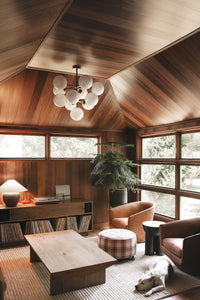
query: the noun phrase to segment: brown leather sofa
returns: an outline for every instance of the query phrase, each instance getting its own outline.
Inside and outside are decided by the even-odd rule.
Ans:
[[[137,201],[139,202],[134,202],[122,205],[112,208],[109,209],[109,220],[110,228],[118,228],[127,229],[133,231],[136,235],[138,244],[145,241],[145,234],[142,223],[145,221],[149,221],[153,220],[154,213],[154,209],[155,205],[153,203],[149,202],[141,201]]]
[[[161,251],[165,254],[183,271],[190,274],[195,275],[200,275],[200,217],[175,221],[164,224],[161,224],[159,228],[160,232],[160,245]]]
[[[3,300],[4,298],[4,294],[6,289],[6,285],[4,277],[1,268],[0,271],[0,300]]]

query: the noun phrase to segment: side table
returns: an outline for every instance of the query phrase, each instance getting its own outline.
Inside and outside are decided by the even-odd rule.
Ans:
[[[143,221],[143,226],[145,233],[145,254],[148,255],[152,255],[156,254],[159,255],[163,255],[163,254],[160,249],[160,245],[159,228],[160,224],[164,224],[164,222],[156,221],[145,221],[144,223]]]

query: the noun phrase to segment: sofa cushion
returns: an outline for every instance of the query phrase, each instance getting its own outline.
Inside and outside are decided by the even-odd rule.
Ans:
[[[182,257],[183,245],[183,238],[167,238],[163,239],[163,246],[175,255],[181,258]]]
[[[112,226],[118,228],[126,229],[128,225],[128,218],[113,218],[112,221]]]

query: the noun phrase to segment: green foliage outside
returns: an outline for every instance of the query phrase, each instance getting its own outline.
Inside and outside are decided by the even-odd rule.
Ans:
[[[45,137],[43,136],[18,135],[17,135],[0,135],[0,142],[1,146],[0,151],[0,157],[3,158],[44,158],[45,156]]]
[[[142,182],[148,184],[174,188],[175,184],[175,169],[174,165],[164,164],[152,165],[143,165],[144,170],[142,172]],[[175,135],[170,136],[166,136],[151,138],[147,138],[143,139],[143,158],[175,158]],[[196,191],[200,191],[200,166],[183,165],[181,168],[181,188],[184,189]],[[200,133],[194,133],[192,134],[183,134],[181,148],[183,158],[200,158]]]
[[[142,153],[143,158],[175,158],[175,136],[173,135],[168,135],[170,136],[165,136],[149,138],[144,138],[143,141],[143,155]]]
[[[174,188],[175,184],[175,170],[173,165],[159,164],[153,165],[142,165],[142,183],[153,185],[163,186],[170,187]],[[162,136],[164,137],[147,138],[143,139],[143,158],[175,158],[175,136]]]
[[[175,166],[168,164],[162,164],[144,164],[142,167],[142,183],[159,186],[175,188]],[[143,138],[143,158],[175,158],[175,135],[166,136],[151,138]],[[200,192],[200,166],[192,165],[181,165],[180,169],[181,183],[180,181],[181,188],[186,190]],[[200,159],[200,133],[190,133],[188,134],[182,134],[181,147],[181,152],[182,158],[191,159],[197,158]],[[161,214],[173,217],[175,208],[174,205],[170,204],[173,196],[165,194],[163,198],[160,193],[154,192],[143,193],[146,198],[141,200],[146,200],[147,194],[154,203],[159,203],[159,209]],[[181,213],[183,217],[191,217],[200,214],[200,201],[196,199],[182,197],[181,204]]]
[[[76,137],[60,137],[52,136],[50,140],[50,156],[53,158],[93,158],[96,153],[97,155],[97,149],[98,151],[96,144],[98,139],[96,138]]]
[[[5,158],[45,158],[45,136],[23,135],[0,135],[0,142],[1,146],[0,151],[0,157]],[[50,156],[53,158],[92,158],[97,152],[97,146],[94,145],[97,143],[97,138],[73,137],[62,137],[52,136],[50,140]]]

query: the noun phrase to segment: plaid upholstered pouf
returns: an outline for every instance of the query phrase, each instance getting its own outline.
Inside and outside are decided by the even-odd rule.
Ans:
[[[101,231],[98,235],[98,246],[105,251],[117,259],[122,259],[133,258],[133,257],[136,253],[136,245],[137,241],[135,233],[129,230],[123,229],[108,229]]]

